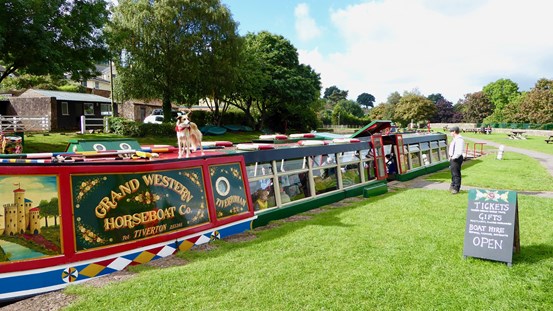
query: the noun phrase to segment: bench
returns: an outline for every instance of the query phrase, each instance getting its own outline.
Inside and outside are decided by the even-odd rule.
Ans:
[[[549,143],[553,142],[553,135],[552,135],[550,136],[549,137],[549,138],[544,141],[549,144]]]

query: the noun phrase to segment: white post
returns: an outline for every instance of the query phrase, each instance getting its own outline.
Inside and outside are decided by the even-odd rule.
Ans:
[[[104,120],[104,133],[109,133],[109,117],[104,117],[103,122]]]
[[[497,160],[502,160],[503,155],[504,151],[504,145],[500,145],[499,150],[497,156]]]
[[[81,123],[80,121],[81,130],[81,134],[84,134],[86,130],[86,119],[85,115],[82,115],[80,119]]]

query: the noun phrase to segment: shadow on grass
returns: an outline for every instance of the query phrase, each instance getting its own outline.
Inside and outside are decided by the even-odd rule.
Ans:
[[[345,211],[356,208],[370,208],[370,206],[363,206],[377,204],[381,200],[389,198],[389,196],[397,194],[397,192],[390,192],[374,197],[366,198],[353,202],[349,201],[351,198],[330,204],[282,219],[272,221],[268,224],[243,233],[238,235],[234,235],[212,242],[195,247],[187,251],[174,254],[186,260],[194,261],[207,259],[222,255],[230,251],[238,251],[244,248],[278,239],[303,228],[310,226],[339,227],[352,227],[353,225],[343,223],[338,216]],[[245,238],[237,237],[241,235]]]
[[[521,250],[519,254],[514,254],[513,259],[513,263],[528,263],[532,264],[536,263],[553,258],[553,246],[546,244],[533,244],[535,245],[521,246]]]

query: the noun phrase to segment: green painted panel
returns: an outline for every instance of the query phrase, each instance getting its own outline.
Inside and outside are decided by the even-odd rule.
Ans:
[[[76,247],[77,251],[100,247],[157,235],[210,222],[201,166],[183,169],[143,173],[133,173],[72,175],[71,178]]]

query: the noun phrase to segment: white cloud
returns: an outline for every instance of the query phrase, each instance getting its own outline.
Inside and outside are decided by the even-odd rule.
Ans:
[[[531,76],[534,82],[543,77],[551,78],[553,67],[553,42],[550,38],[549,15],[553,8],[553,2],[537,0],[518,1],[512,0],[492,0],[471,2],[461,10],[458,1],[416,0],[383,0],[353,5],[331,12],[331,19],[344,41],[342,52],[326,55],[317,49],[310,51],[299,51],[300,61],[311,65],[321,76],[324,88],[334,85],[349,90],[349,97],[353,99],[365,91],[376,96],[377,103],[385,101],[388,95],[395,91],[401,92],[417,88],[425,95],[440,93],[454,103],[465,94],[481,90],[483,86],[500,78],[507,78],[521,84],[516,78]]]
[[[308,41],[315,38],[319,37],[321,34],[321,29],[317,25],[315,20],[310,16],[309,9],[308,5],[304,3],[299,3],[296,7],[294,11],[295,19],[295,27],[298,37],[302,41]]]

